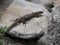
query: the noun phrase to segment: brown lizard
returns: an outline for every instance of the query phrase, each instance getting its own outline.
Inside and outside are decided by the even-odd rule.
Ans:
[[[7,32],[8,32],[14,27],[20,24],[20,23],[24,23],[32,18],[36,17],[40,17],[42,15],[38,15],[44,13],[41,11],[37,11],[39,12],[33,12],[30,14],[28,14],[22,17],[16,19],[14,23],[11,25],[10,24],[10,28],[9,26]]]

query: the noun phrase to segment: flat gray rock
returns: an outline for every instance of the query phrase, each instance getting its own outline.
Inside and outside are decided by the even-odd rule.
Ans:
[[[2,16],[0,20],[0,24],[3,26],[5,26],[9,27],[14,21],[15,20],[20,17],[22,17],[27,14],[29,14],[33,12],[39,11],[43,11],[42,17],[37,18],[33,18],[29,21],[27,21],[26,25],[23,25],[22,23],[9,31],[9,34],[16,37],[23,38],[28,38],[35,37],[40,35],[41,31],[45,31],[43,32],[47,33],[48,26],[48,22],[49,24],[50,22],[52,18],[51,19],[51,15],[45,8],[45,7],[39,4],[32,3],[27,1],[22,0],[18,1],[20,0],[14,0],[9,6],[5,12]],[[38,5],[38,6],[37,7],[37,5]]]
[[[48,26],[48,22],[47,17],[43,16],[44,17],[34,18],[29,21],[25,23],[27,24],[24,24],[22,23],[14,28],[12,28],[9,32],[10,34],[16,36],[16,37],[25,38],[29,38],[33,37],[33,38],[40,35],[42,33],[40,32],[44,30],[46,33]]]

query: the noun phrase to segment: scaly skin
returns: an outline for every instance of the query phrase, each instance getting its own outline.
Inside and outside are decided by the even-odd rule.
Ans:
[[[25,25],[25,22],[30,20],[31,19],[35,17],[40,17],[42,15],[38,15],[44,13],[41,11],[37,11],[39,12],[33,12],[30,14],[28,14],[22,17],[16,19],[14,23],[11,25],[10,24],[10,28],[9,26],[7,32],[8,32],[14,27],[20,24],[20,23],[24,23]]]

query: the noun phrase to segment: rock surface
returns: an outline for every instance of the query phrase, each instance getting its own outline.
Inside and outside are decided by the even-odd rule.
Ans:
[[[26,0],[29,1],[39,4],[43,4],[41,5],[45,6],[48,4],[51,4],[53,0]]]
[[[19,18],[19,17],[21,17],[27,14],[32,13],[32,12],[36,12],[36,11],[43,11],[44,13],[42,14],[42,17],[39,17],[39,18],[33,18],[33,19],[31,19],[32,20],[27,22],[27,24],[26,24],[26,28],[25,28],[25,25],[23,25],[22,23],[19,25],[11,30],[9,33],[10,35],[16,36],[16,37],[21,37],[21,38],[29,38],[29,37],[35,37],[35,36],[40,35],[40,32],[44,30],[46,32],[46,31],[48,28],[47,27],[48,27],[48,23],[51,21],[52,18],[51,18],[51,14],[46,10],[45,7],[39,4],[35,4],[27,1],[23,1],[23,0],[21,0],[19,1],[19,0],[15,0],[11,3],[11,5],[7,8],[7,10],[5,11],[4,15],[2,15],[1,20],[0,22],[3,26],[6,26],[9,27],[14,22],[15,19]],[[22,33],[20,34],[20,33]],[[38,5],[38,6],[37,6]],[[20,36],[21,35],[21,36]]]
[[[8,32],[10,33],[10,35],[14,36],[13,35],[17,37],[24,38],[29,38],[33,37],[33,38],[40,35],[42,32],[40,32],[44,30],[46,33],[48,26],[48,21],[46,17],[44,15],[43,17],[35,18],[34,18],[30,21],[26,22],[26,24],[22,24],[22,23],[14,28],[10,30],[12,31]]]
[[[48,31],[47,35],[43,36],[38,42],[40,43],[38,44],[47,45],[60,45],[60,32],[59,34],[60,30],[60,23],[52,23],[51,27]]]
[[[54,6],[55,1],[51,0],[26,0],[37,4],[41,4],[42,5],[50,12],[52,11],[52,9]],[[54,3],[53,4],[53,2],[54,2]]]
[[[60,5],[55,6],[52,10],[54,11],[52,11],[53,15],[54,21],[60,23]]]
[[[54,6],[56,6],[60,4],[60,0],[53,0]]]
[[[34,18],[29,21],[27,21],[27,23],[23,25],[22,23],[14,28],[9,32],[10,34],[11,36],[11,34],[17,37],[19,37],[21,37],[17,39],[17,38],[12,37],[14,36],[11,37],[7,36],[9,37],[4,37],[4,42],[3,40],[4,44],[5,45],[60,45],[60,15],[59,17],[60,13],[60,0],[53,0],[53,3],[54,7],[50,13],[47,11],[45,7],[44,7],[47,3],[47,5],[50,4],[51,4],[52,0],[42,0],[41,1],[41,3],[41,4],[40,3],[39,1],[40,1],[40,0],[32,0],[30,1],[35,2],[33,3],[27,1],[17,0],[7,0],[3,3],[0,3],[3,5],[0,5],[0,25],[6,26],[7,24],[8,27],[13,23],[15,19],[23,16],[26,14],[28,14],[32,12],[41,11],[45,12],[42,14],[43,16],[38,18]],[[41,32],[44,31],[46,33],[47,32],[47,34],[44,34],[44,36],[39,39],[34,38],[33,40],[29,39],[31,40],[20,39],[21,38],[29,38],[31,37],[38,36],[36,35],[37,34],[39,34],[39,35],[42,34]],[[51,23],[50,27],[49,25],[48,27],[47,24],[47,23]],[[19,36],[21,32],[21,34],[24,33],[23,35],[20,36],[22,37]],[[23,30],[22,29],[20,33],[20,31],[21,27]],[[39,3],[40,4],[36,4],[34,3],[37,3]],[[49,20],[49,22],[46,21]],[[48,30],[47,30],[47,26],[48,28]],[[17,31],[18,33],[19,34],[16,33]],[[37,33],[35,34],[34,32],[35,32]],[[50,9],[49,6],[48,8]],[[25,34],[27,34],[28,32],[28,35]],[[43,5],[44,5],[43,7],[42,4]],[[51,16],[52,13],[52,17]],[[50,19],[52,18],[52,20]],[[29,31],[28,29],[29,27]],[[42,28],[43,30],[41,30]],[[36,31],[37,30],[39,31]],[[11,32],[12,31],[14,32]],[[40,30],[40,33],[39,32]]]

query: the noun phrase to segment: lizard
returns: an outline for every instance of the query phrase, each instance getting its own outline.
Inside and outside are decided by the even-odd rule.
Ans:
[[[20,24],[21,23],[25,24],[26,22],[27,21],[35,17],[39,17],[43,15],[38,15],[44,13],[41,11],[36,11],[38,12],[33,12],[29,14],[25,15],[22,17],[18,18],[8,27],[7,32],[8,32],[14,27]]]

